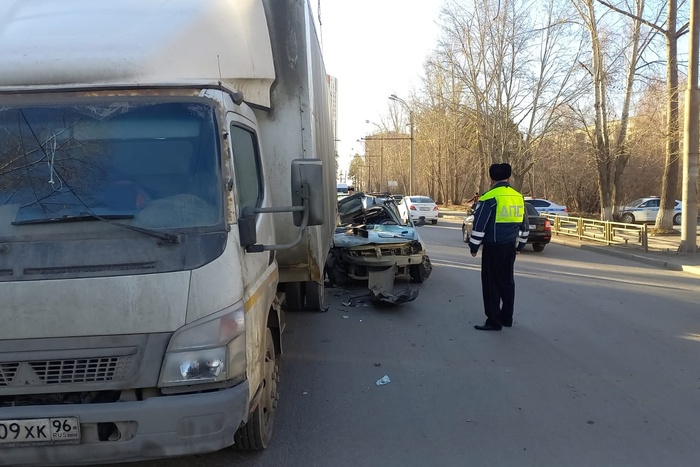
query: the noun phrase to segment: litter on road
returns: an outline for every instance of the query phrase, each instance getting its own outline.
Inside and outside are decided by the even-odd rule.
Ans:
[[[388,375],[384,375],[383,377],[376,381],[376,385],[379,386],[385,385],[390,383],[391,381]]]

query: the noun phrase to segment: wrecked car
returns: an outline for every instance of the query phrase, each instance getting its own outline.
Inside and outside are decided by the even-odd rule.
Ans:
[[[416,283],[422,283],[429,277],[432,267],[424,244],[420,238],[415,224],[411,220],[405,221],[401,218],[395,199],[388,195],[379,195],[358,193],[338,201],[338,220],[326,266],[326,273],[331,284],[344,285],[351,279],[368,281],[368,286],[373,297],[391,303],[413,300],[418,292],[407,289],[397,294],[394,291],[394,279],[398,276],[404,276]]]

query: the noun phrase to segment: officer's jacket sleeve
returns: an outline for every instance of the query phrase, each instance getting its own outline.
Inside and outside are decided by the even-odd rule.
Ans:
[[[523,222],[519,225],[518,243],[516,248],[518,252],[523,249],[526,245],[528,240],[529,232],[529,222],[527,212],[525,212]]]
[[[480,201],[477,207],[474,216],[472,231],[469,242],[469,247],[472,253],[476,253],[478,250],[485,236],[488,225],[495,223],[495,208],[496,202],[495,198]]]

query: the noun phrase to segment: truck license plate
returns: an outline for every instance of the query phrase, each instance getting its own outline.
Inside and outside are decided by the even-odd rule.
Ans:
[[[61,417],[59,418],[25,419],[11,420],[0,420],[0,448],[5,447],[32,446],[62,444],[80,444],[80,425],[77,417]]]

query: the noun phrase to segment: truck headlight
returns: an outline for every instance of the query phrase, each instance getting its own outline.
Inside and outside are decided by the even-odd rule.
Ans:
[[[236,305],[182,327],[173,334],[168,346],[160,374],[159,387],[221,382],[229,380],[245,378],[246,365],[245,317],[241,302]]]

